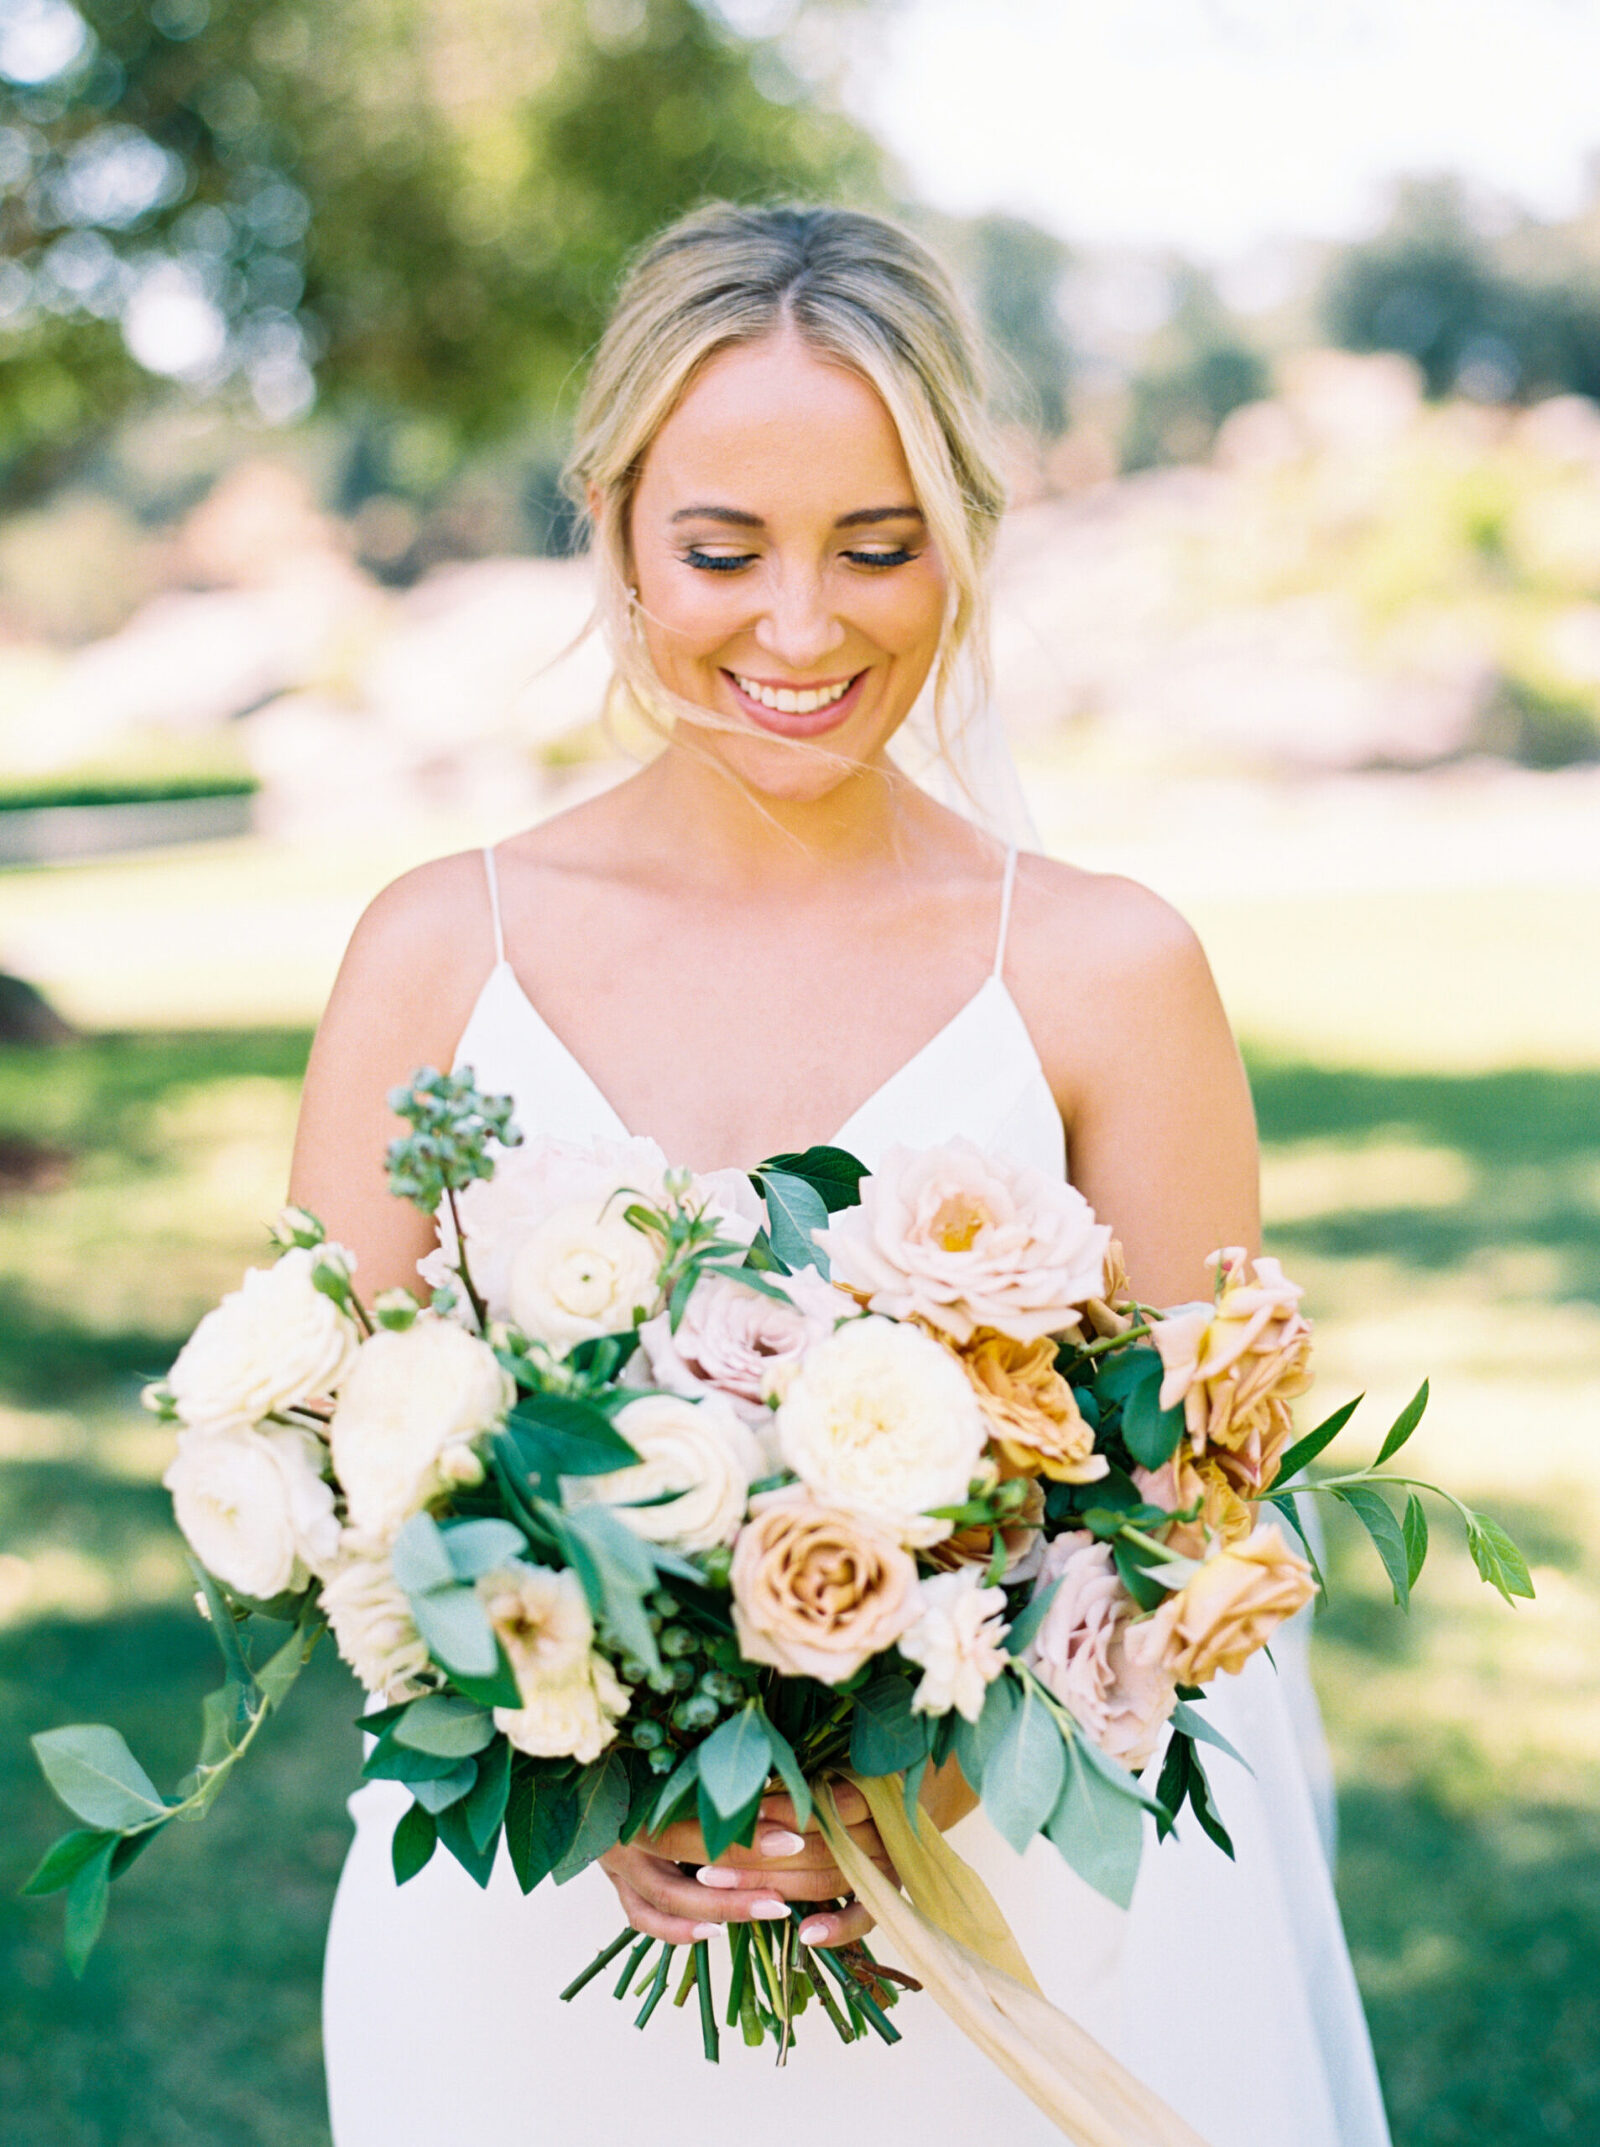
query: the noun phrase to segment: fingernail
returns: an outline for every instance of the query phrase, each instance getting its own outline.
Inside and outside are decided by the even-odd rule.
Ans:
[[[753,1903],[750,1910],[750,1916],[763,1920],[779,1920],[787,1917],[789,1912],[785,1903],[780,1900],[766,1900]]]
[[[735,1871],[724,1867],[711,1865],[699,1869],[696,1875],[699,1883],[711,1889],[737,1889],[741,1883],[741,1875]]]
[[[825,1920],[813,1919],[801,1924],[799,1935],[802,1942],[811,1945],[819,1945],[825,1942],[829,1933],[829,1927]]]
[[[718,1937],[724,1927],[714,1923],[703,1923],[693,1927],[692,1937],[696,1941],[706,1941]]]
[[[756,1845],[759,1853],[771,1858],[791,1857],[801,1853],[805,1847],[805,1840],[803,1836],[782,1828],[764,1830],[759,1836]]]

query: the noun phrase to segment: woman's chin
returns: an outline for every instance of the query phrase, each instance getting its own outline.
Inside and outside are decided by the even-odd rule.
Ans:
[[[821,802],[868,767],[880,767],[885,740],[876,737],[866,740],[849,735],[857,728],[850,724],[837,739],[787,740],[750,733],[705,729],[695,734],[697,747],[715,756],[746,789],[774,804],[808,805]]]

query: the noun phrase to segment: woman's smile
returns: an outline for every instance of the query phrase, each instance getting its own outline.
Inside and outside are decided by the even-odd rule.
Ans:
[[[810,738],[822,735],[848,721],[859,703],[869,669],[831,680],[805,683],[764,680],[723,667],[722,676],[729,683],[740,712],[762,728],[781,736]]]

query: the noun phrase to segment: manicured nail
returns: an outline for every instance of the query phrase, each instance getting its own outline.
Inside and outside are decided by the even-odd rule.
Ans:
[[[780,1900],[763,1900],[751,1904],[750,1915],[755,1918],[763,1920],[777,1920],[786,1918],[789,1912],[786,1904]]]
[[[705,1941],[713,1939],[719,1936],[725,1927],[714,1923],[703,1923],[693,1927],[692,1937],[696,1941]]]
[[[742,1883],[741,1874],[725,1867],[709,1865],[699,1869],[696,1875],[699,1883],[709,1888],[730,1890],[739,1888]]]
[[[811,1919],[801,1925],[799,1935],[802,1942],[809,1945],[821,1945],[828,1939],[829,1927],[826,1921],[821,1919]]]
[[[803,1836],[782,1828],[766,1829],[758,1835],[756,1845],[759,1853],[770,1858],[793,1857],[805,1849],[805,1840]]]

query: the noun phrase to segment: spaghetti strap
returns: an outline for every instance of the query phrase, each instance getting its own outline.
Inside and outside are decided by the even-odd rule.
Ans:
[[[493,927],[496,967],[503,966],[506,957],[500,906],[497,871],[493,848],[486,845],[482,853],[485,869]]]
[[[996,978],[1002,977],[1012,903],[1018,852],[1016,844],[1010,844],[1006,853],[997,941],[992,975]]]

